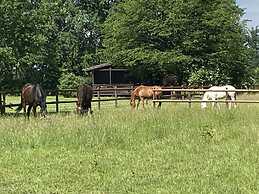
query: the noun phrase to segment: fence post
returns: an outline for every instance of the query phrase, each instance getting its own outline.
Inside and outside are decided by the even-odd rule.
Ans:
[[[183,99],[184,101],[185,95],[184,97],[185,93],[182,91],[180,91],[182,101]]]
[[[227,89],[228,91],[227,87],[225,91],[226,91],[226,100],[225,104],[226,102],[226,107],[229,108],[229,102],[228,104],[229,96],[228,98],[228,93]]]
[[[155,91],[153,89],[153,106],[155,109],[155,101],[154,103],[155,97]]]
[[[117,86],[115,86],[114,89],[115,103],[115,107],[117,108],[118,107],[117,94]]]
[[[56,94],[56,111],[58,114],[59,110],[59,91],[57,89]]]
[[[191,108],[191,104],[192,96],[190,91],[188,94],[189,103],[188,101],[189,105],[189,108]]]
[[[100,110],[100,86],[98,86],[97,97],[98,95],[98,110]]]
[[[6,109],[6,94],[4,92],[3,97],[3,112],[5,115]]]
[[[2,93],[0,93],[0,113],[3,114],[3,112],[2,107],[3,109],[2,104]]]

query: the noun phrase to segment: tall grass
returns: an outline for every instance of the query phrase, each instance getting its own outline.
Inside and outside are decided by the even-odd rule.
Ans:
[[[99,111],[95,111],[93,116],[81,117],[74,114],[65,114],[51,115],[46,119],[33,118],[29,121],[22,117],[0,117],[0,193],[259,193],[258,183],[259,141],[259,107],[242,105],[235,110],[228,110],[224,108],[220,110],[202,110],[196,105],[190,109],[185,105],[163,105],[161,110],[157,110],[150,107],[145,110],[131,111],[127,104],[120,105],[118,109],[106,107]]]

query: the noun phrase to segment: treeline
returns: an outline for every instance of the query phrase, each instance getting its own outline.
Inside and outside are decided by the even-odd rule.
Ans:
[[[162,79],[168,74],[176,75],[178,84],[216,84],[253,85],[255,81],[256,68],[258,64],[255,57],[256,36],[239,20],[243,13],[233,0],[150,0],[13,0],[2,0],[0,6],[0,89],[20,88],[22,84],[29,82],[42,84],[44,88],[51,89],[58,87],[74,87],[81,82],[90,82],[83,70],[87,67],[105,62],[111,63],[116,67],[128,68],[137,79],[144,83],[161,83]]]

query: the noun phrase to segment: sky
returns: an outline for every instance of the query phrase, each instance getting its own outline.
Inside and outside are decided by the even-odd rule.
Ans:
[[[248,26],[251,27],[259,26],[259,0],[236,0],[236,1],[240,8],[245,9],[245,16],[244,14],[243,19],[248,19],[253,21],[247,21]]]

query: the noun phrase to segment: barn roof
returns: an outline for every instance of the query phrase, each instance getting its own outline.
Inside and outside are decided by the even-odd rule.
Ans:
[[[113,65],[105,63],[103,64],[101,64],[90,67],[85,69],[86,72],[92,71],[98,69],[109,68]]]

